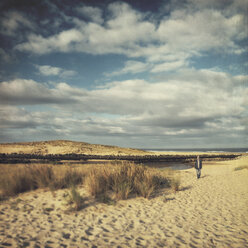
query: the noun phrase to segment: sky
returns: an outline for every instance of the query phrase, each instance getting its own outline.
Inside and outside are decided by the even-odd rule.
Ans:
[[[248,0],[138,0],[134,1],[92,0],[85,1],[75,0],[1,0],[0,8],[0,143],[64,139],[125,147],[144,148],[217,148],[248,147]]]

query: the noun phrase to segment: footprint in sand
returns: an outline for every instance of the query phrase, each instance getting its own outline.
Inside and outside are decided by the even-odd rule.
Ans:
[[[69,239],[71,235],[68,233],[62,233],[62,237],[65,239]]]
[[[93,234],[92,235],[93,228],[91,227],[89,227],[85,232],[88,236],[92,236]]]

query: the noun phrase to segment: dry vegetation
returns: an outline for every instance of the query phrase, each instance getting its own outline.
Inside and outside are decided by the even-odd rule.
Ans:
[[[49,188],[52,190],[67,188],[73,185],[79,184],[83,182],[83,173],[77,170],[64,167],[58,168],[58,166],[46,165],[41,164],[23,165],[6,165],[2,164],[0,168],[1,173],[0,178],[0,188],[2,196],[13,196],[18,194],[24,192],[41,188]]]
[[[108,165],[101,168],[97,170],[93,168],[86,177],[85,180],[85,184],[90,194],[96,198],[101,195],[105,195],[109,193],[113,193],[116,200],[123,199],[127,199],[130,194],[144,197],[149,198],[152,193],[157,189],[164,187],[169,187],[172,185],[173,177],[170,176],[168,172],[162,172],[156,169],[149,168],[142,165],[137,165],[133,163],[127,162],[123,162],[118,165]]]
[[[16,195],[20,193],[41,188],[49,188],[52,192],[58,189],[71,188],[69,201],[75,203],[75,209],[80,209],[83,199],[78,193],[76,187],[78,185],[85,186],[90,196],[99,200],[105,201],[108,199],[115,200],[126,199],[130,196],[140,196],[148,198],[157,190],[164,187],[170,187],[178,191],[179,182],[173,175],[172,171],[161,171],[144,166],[128,162],[124,162],[120,163],[112,163],[104,165],[90,166],[85,166],[71,167],[64,165],[46,165],[42,164],[24,165],[1,165],[0,168],[1,173],[0,178],[0,184],[1,198],[12,196]]]

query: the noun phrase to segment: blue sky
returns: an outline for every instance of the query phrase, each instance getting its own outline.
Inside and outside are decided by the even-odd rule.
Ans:
[[[22,0],[2,0],[0,6],[0,142],[36,141],[41,140],[63,139],[140,148],[172,148],[247,147],[248,105],[247,73],[248,69],[248,21],[247,17],[248,1],[241,0],[233,1],[204,0],[138,1],[82,1],[76,0],[66,1],[50,0],[40,1]]]

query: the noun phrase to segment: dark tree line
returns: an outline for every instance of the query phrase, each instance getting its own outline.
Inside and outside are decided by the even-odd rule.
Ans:
[[[50,154],[46,155],[34,154],[20,154],[14,153],[10,154],[0,153],[0,163],[26,163],[39,162],[44,163],[55,162],[59,162],[63,160],[83,161],[92,160],[119,160],[132,161],[136,163],[159,162],[190,162],[195,160],[197,156],[189,155],[145,155],[141,156],[131,155],[95,155],[77,154],[71,153],[73,154]],[[202,160],[215,160],[222,159],[220,160],[229,159],[233,159],[241,155],[233,154],[204,154],[200,156]]]

